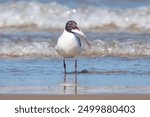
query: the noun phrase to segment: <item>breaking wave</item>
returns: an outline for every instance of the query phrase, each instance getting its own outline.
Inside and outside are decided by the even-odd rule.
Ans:
[[[110,56],[108,55],[115,56],[122,56],[126,57],[131,56],[131,57],[136,56],[150,56],[150,41],[132,41],[120,42],[116,40],[111,41],[109,42],[105,42],[101,40],[96,40],[92,42],[92,45],[90,49],[85,51],[84,53],[83,51],[83,55],[88,56]]]
[[[64,28],[64,24],[65,24],[67,20],[72,19],[76,20],[79,24],[81,28],[88,31],[95,30],[103,30],[107,31],[112,30],[120,30],[141,31],[150,31],[150,8],[148,7],[138,7],[119,9],[121,8],[115,8],[117,9],[103,7],[93,6],[88,5],[80,8],[79,7],[73,8],[63,4],[60,4],[56,2],[43,3],[39,2],[27,2],[19,1],[21,2],[16,2],[6,3],[0,4],[0,27],[1,29],[10,28],[26,28],[34,30],[45,29],[51,30],[58,29],[56,30],[62,29]]]
[[[95,39],[97,40],[91,40],[90,42],[91,46],[82,51],[81,56],[84,57],[92,57],[109,56],[123,56],[127,57],[146,56],[150,56],[150,41],[143,40],[139,41],[134,40],[124,41],[124,42],[116,40],[109,41],[105,41],[100,39]],[[6,39],[0,41],[0,57],[26,57],[24,56],[33,57],[43,57],[56,58],[60,58],[60,57],[57,53],[54,47],[55,47],[56,41],[52,40],[38,40],[26,39],[10,40],[6,40]]]

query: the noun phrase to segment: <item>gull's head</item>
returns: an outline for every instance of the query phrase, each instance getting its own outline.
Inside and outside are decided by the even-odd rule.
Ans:
[[[72,20],[71,20],[67,22],[65,28],[65,30],[71,33],[76,33],[84,37],[85,37],[84,33],[79,29],[76,22]]]
[[[72,20],[71,20],[67,22],[65,28],[65,30],[71,33],[74,33],[75,35],[79,35],[83,37],[83,38],[87,43],[88,46],[90,46],[90,44],[87,40],[84,34],[78,27],[76,22]]]

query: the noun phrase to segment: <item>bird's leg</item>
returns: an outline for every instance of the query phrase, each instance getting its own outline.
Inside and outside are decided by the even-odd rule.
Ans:
[[[77,73],[77,59],[75,59],[75,67],[74,65],[75,69],[75,73]]]
[[[66,66],[65,59],[63,59],[64,70],[64,74],[66,74]]]

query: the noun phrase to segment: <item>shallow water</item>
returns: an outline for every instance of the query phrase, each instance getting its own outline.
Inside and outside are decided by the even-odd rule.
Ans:
[[[78,73],[74,75],[74,59],[67,59],[67,74],[68,75],[64,76],[63,71],[63,66],[61,57],[57,54],[54,48],[57,39],[61,32],[54,33],[52,32],[24,32],[20,31],[14,32],[9,32],[1,32],[0,36],[1,40],[0,53],[1,53],[0,60],[1,69],[0,70],[0,93],[3,94],[11,93],[15,94],[17,93],[22,94],[26,93],[37,94],[91,94],[114,93],[133,93],[137,94],[141,93],[148,94],[150,93],[150,62],[149,51],[150,53],[149,43],[143,43],[145,42],[149,42],[149,34],[125,33],[115,32],[117,33],[89,32],[85,33],[89,39],[92,48],[87,48],[83,52],[79,58],[78,63]],[[126,46],[126,43],[130,43],[126,48],[130,52],[130,49],[134,49],[133,53],[126,53],[124,55],[124,50],[118,45]],[[107,46],[106,50],[101,53],[103,46]],[[108,52],[107,48],[112,48],[112,51]],[[141,54],[138,54],[139,50],[138,45],[140,48]],[[143,53],[147,50],[148,53]],[[88,53],[88,49],[91,51]],[[131,46],[129,49],[127,47]],[[113,48],[117,48],[116,50]]]

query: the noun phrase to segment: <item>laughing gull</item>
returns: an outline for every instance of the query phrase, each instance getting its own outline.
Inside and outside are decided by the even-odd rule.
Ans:
[[[66,71],[66,67],[65,58],[75,58],[75,66],[74,64],[75,69],[75,73],[77,73],[77,59],[81,52],[83,48],[81,47],[83,46],[82,43],[83,40],[86,41],[87,45],[89,45],[89,43],[86,39],[84,34],[78,27],[76,22],[72,20],[71,20],[67,22],[63,33],[62,34],[58,39],[57,43],[55,47],[55,48],[59,55],[61,55],[63,58],[64,71],[65,75],[67,73]]]

